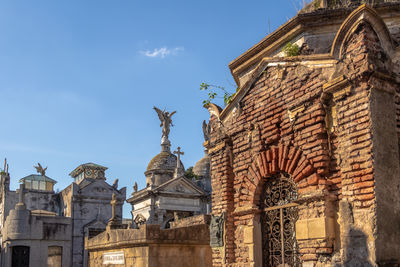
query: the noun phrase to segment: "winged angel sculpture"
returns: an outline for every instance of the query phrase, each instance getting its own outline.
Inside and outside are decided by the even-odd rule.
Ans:
[[[208,125],[204,119],[203,124],[203,131],[204,139],[205,141],[209,141],[211,132],[211,126],[209,122]]]
[[[170,131],[170,126],[173,126],[171,117],[177,112],[175,111],[174,111],[171,113],[168,112],[164,110],[165,111],[162,111],[156,107],[153,107],[153,108],[157,113],[161,123],[160,126],[161,128],[162,126],[162,140],[163,142],[168,140],[168,138]]]
[[[38,163],[38,166],[34,166],[34,167],[38,173],[39,173],[43,176],[45,176],[45,175],[47,168],[48,167],[44,168],[42,167],[40,163]]]

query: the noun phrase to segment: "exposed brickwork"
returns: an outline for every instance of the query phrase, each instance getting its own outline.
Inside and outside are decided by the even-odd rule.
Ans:
[[[259,222],[260,202],[264,181],[276,173],[283,172],[289,174],[297,184],[299,197],[299,220],[323,219],[337,221],[338,202],[344,199],[352,204],[354,214],[367,214],[367,217],[354,217],[355,224],[360,223],[361,218],[374,217],[376,206],[373,143],[371,124],[370,94],[371,88],[382,87],[394,90],[393,85],[382,84],[373,73],[386,71],[391,63],[381,45],[377,35],[369,23],[361,22],[343,46],[342,58],[336,65],[323,67],[306,67],[299,62],[282,59],[281,65],[270,66],[256,79],[247,94],[243,97],[235,110],[220,122],[216,116],[211,115],[212,137],[208,147],[211,152],[211,169],[213,192],[213,214],[220,214],[226,211],[226,247],[213,250],[213,266],[242,266],[255,262],[251,257],[251,247],[243,241],[246,227],[251,227]],[[327,233],[325,237],[298,240],[302,260],[312,263],[332,264],[341,262],[340,251],[345,244]],[[341,85],[325,93],[327,83],[341,75],[344,77]],[[372,236],[376,231],[373,220],[365,222],[361,229]],[[396,100],[397,110],[397,132],[400,140],[400,97],[398,93]],[[368,245],[373,253],[374,242],[369,241]],[[329,124],[329,120],[336,120],[333,125]],[[335,225],[337,233],[340,226]]]

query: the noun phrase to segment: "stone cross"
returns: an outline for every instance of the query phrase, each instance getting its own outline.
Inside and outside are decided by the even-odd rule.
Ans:
[[[25,187],[24,183],[22,183],[20,184],[19,195],[19,201],[18,203],[24,204],[24,193],[25,193],[24,191]]]
[[[113,193],[111,202],[110,203],[112,207],[112,215],[111,220],[115,219],[115,209],[117,202],[115,193]]]
[[[177,169],[180,169],[181,167],[180,155],[184,155],[184,152],[182,152],[180,147],[177,147],[177,151],[172,152],[177,155]]]

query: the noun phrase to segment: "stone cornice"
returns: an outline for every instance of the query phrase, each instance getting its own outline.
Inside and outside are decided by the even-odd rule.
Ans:
[[[224,148],[229,145],[229,141],[225,139],[225,140],[220,141],[215,144],[210,144],[208,148],[208,154],[211,155],[216,153]]]
[[[323,92],[321,98],[324,102],[328,101],[332,96],[334,100],[335,100],[339,99],[346,95],[350,94],[351,86],[351,85],[348,79],[343,75],[340,76],[335,78],[323,85]]]
[[[262,212],[258,207],[248,206],[242,206],[244,207],[239,207],[234,210],[233,215],[236,216],[242,216],[252,214],[258,214]]]
[[[137,229],[122,229],[108,230],[86,241],[86,248],[90,251],[102,250],[111,248],[114,249],[128,247],[146,246],[167,244],[196,245],[209,245],[209,226],[205,224],[169,229],[160,229],[160,225],[146,225],[146,224]],[[172,234],[175,238],[172,239],[168,238]]]

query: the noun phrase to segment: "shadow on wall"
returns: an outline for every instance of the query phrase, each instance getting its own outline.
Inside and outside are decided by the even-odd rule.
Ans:
[[[344,257],[344,266],[359,267],[357,266],[364,267],[372,267],[376,266],[369,261],[369,253],[366,234],[362,231],[354,228],[351,228],[348,235],[346,245],[346,251]]]

